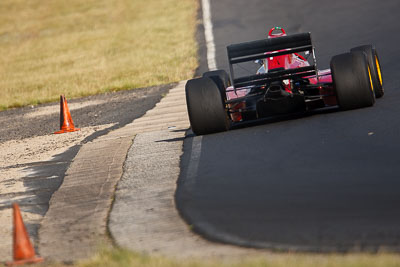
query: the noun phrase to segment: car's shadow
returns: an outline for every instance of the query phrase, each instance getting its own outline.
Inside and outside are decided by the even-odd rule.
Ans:
[[[327,114],[337,112],[341,111],[340,110],[337,106],[330,106],[332,107],[327,107],[319,109],[312,110],[301,112],[285,114],[281,115],[277,115],[265,118],[255,119],[257,120],[246,121],[233,123],[230,128],[230,130],[238,129],[255,126],[263,125],[263,124],[279,122],[283,121],[294,120],[320,114]]]

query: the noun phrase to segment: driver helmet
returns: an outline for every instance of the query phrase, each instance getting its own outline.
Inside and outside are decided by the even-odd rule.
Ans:
[[[275,27],[271,28],[268,34],[268,38],[274,38],[279,37],[286,36],[286,32],[283,28],[279,27]]]

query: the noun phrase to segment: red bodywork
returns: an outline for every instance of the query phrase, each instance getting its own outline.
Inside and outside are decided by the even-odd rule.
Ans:
[[[290,69],[309,66],[309,62],[304,57],[297,53],[290,54],[273,57],[269,57],[267,56],[282,50],[278,50],[270,53],[266,53],[266,57],[263,61],[263,67],[268,72],[274,69],[279,68]],[[324,70],[318,70],[318,79],[316,75],[307,77],[305,77],[309,80],[310,84],[316,85],[320,85],[319,89],[321,97],[325,105],[330,106],[337,105],[337,103],[334,91],[333,86],[326,86],[326,84],[332,84],[331,69],[326,69]],[[226,89],[226,95],[228,101],[239,97],[245,97],[250,91],[250,89],[240,89],[234,90],[232,86]],[[281,27],[273,27],[268,34],[268,38],[278,38],[282,36],[286,36],[286,32]],[[231,121],[238,122],[242,120],[242,115],[240,112],[231,113]],[[284,80],[283,83],[287,92],[292,93],[291,80]],[[228,107],[236,110],[244,109],[246,104],[243,102]],[[307,109],[313,109],[313,105],[306,102]],[[277,29],[281,32],[276,33]]]

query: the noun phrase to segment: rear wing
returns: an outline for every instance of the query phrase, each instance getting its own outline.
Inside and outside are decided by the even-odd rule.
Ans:
[[[234,44],[227,46],[227,52],[229,61],[230,73],[234,89],[254,85],[262,85],[274,81],[299,78],[315,75],[317,76],[317,80],[319,80],[314,49],[311,38],[311,33],[301,33],[288,36],[260,40],[236,44]],[[260,74],[235,78],[233,66],[235,64],[262,59],[269,57],[274,57],[294,53],[305,52],[306,50],[312,54],[313,61],[310,66],[281,70],[263,74]]]

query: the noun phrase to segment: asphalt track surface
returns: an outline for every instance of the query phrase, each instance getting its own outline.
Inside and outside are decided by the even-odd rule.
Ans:
[[[400,49],[399,20],[400,2],[396,0],[308,1],[250,0],[246,1],[212,0],[211,7],[216,53],[217,67],[227,70],[226,45],[264,38],[272,26],[283,26],[288,33],[312,32],[319,69],[328,68],[330,59],[334,55],[349,51],[353,47],[364,44],[375,44],[378,50],[383,72],[385,96],[377,101],[375,107],[343,112],[335,111],[234,130],[228,132],[198,137],[190,135],[185,139],[178,190],[176,194],[177,205],[182,215],[197,232],[212,240],[246,246],[290,250],[323,251],[357,251],[400,250],[400,96]],[[205,54],[204,38],[199,30],[200,56]],[[206,62],[202,61],[198,73],[206,70]]]

